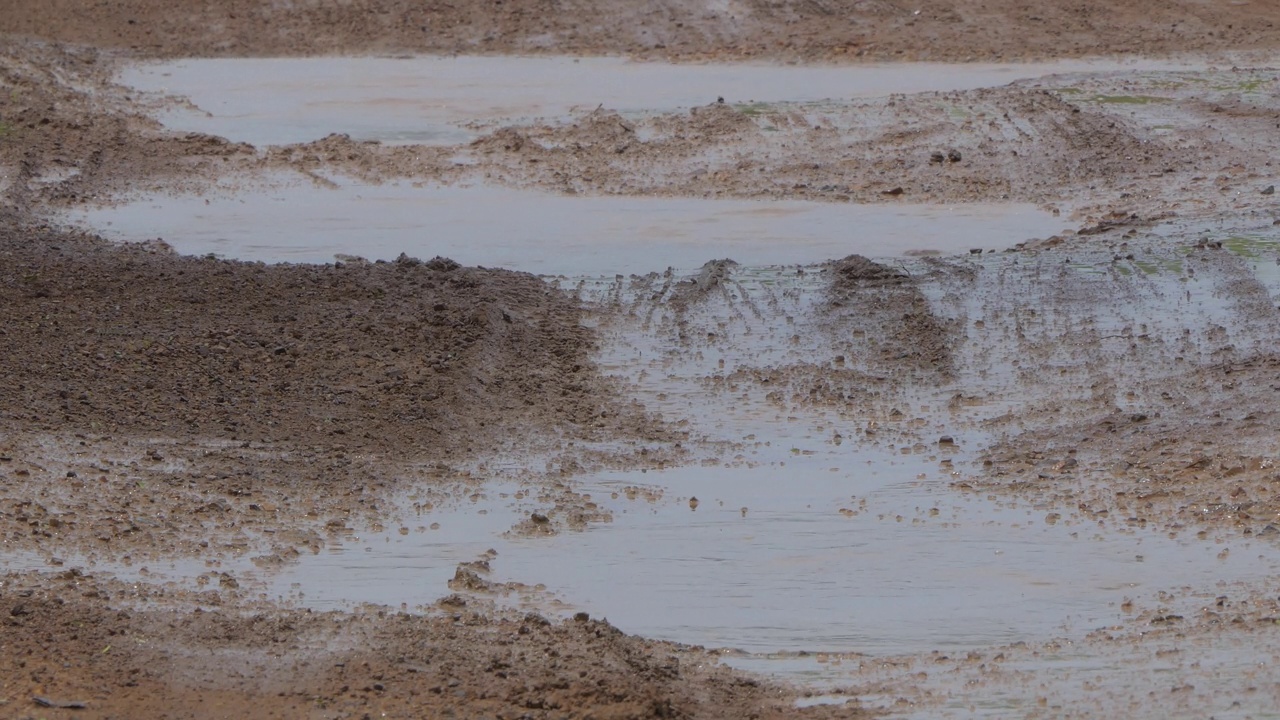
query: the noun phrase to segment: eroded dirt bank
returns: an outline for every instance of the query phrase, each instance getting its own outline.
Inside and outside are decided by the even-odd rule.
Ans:
[[[268,609],[250,613],[199,610],[124,610],[119,604],[131,594],[131,588],[69,572],[56,576],[7,576],[0,601],[5,651],[0,666],[4,705],[18,717],[239,717],[403,717],[710,718],[775,717],[798,714],[785,703],[791,691],[717,667],[713,653],[625,635],[605,622],[583,618],[555,624],[536,614],[499,618],[470,610],[459,596],[442,600],[443,616],[429,618],[385,611],[326,614]],[[818,708],[803,715],[831,718],[831,710]]]

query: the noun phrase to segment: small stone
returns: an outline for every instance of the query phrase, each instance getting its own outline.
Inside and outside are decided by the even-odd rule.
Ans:
[[[1261,192],[1262,195],[1273,195],[1275,192],[1275,185],[1270,185],[1263,189]]]
[[[938,443],[940,445],[956,445],[953,436],[944,435],[939,438]]]
[[[691,510],[695,511],[700,503],[696,497],[691,497],[688,503]]]

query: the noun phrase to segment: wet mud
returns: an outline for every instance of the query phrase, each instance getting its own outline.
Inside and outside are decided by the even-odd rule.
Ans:
[[[1280,513],[1274,443],[1280,261],[1272,141],[1279,118],[1272,10],[1112,4],[1052,9],[962,3],[916,11],[884,4],[532,7],[406,9],[377,1],[334,11],[222,1],[179,12],[133,0],[109,11],[20,2],[0,28],[0,619],[0,705],[17,716],[155,716],[844,717],[1264,716],[1274,710]],[[835,62],[769,71],[777,98],[705,96],[693,71],[662,93],[591,103],[560,87],[532,100],[448,112],[407,128],[395,114],[349,129],[351,96],[296,126],[183,126],[235,115],[181,83],[140,89],[128,80],[169,71],[138,59],[419,53],[540,54],[552,65],[599,53],[658,61],[767,59]],[[1104,54],[1143,58],[1141,65],[977,72],[903,90],[787,96],[785,74],[859,72],[858,61],[1055,59]],[[483,254],[509,240],[519,253],[448,259],[436,205],[488,193],[505,222],[452,240]],[[376,90],[391,107],[432,101],[409,83]],[[227,205],[267,197],[231,242]],[[553,242],[510,240],[540,212]],[[587,73],[626,73],[627,62],[582,59]],[[574,235],[567,228],[594,211],[614,217]],[[285,225],[296,246],[270,240]]]

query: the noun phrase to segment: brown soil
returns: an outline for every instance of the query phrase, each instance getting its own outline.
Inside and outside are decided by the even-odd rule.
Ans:
[[[537,443],[540,437],[668,439],[672,434],[617,399],[589,360],[594,341],[580,323],[581,309],[571,299],[525,273],[459,267],[450,260],[339,263],[331,266],[261,265],[176,256],[163,243],[129,247],[19,224],[0,233],[0,336],[9,351],[0,356],[0,377],[7,388],[0,472],[40,492],[42,499],[9,500],[0,521],[11,547],[38,545],[53,533],[65,547],[109,545],[117,553],[159,548],[200,551],[220,529],[237,532],[274,525],[287,516],[311,518],[274,550],[316,545],[315,533],[345,529],[348,517],[376,518],[381,492],[413,479],[451,477],[448,464]]]
[[[956,0],[923,6],[891,0],[740,0],[732,2],[572,2],[544,0],[509,0],[503,3],[415,3],[404,0],[363,0],[344,4],[268,3],[261,0],[216,0],[177,7],[161,0],[133,0],[97,5],[60,0],[16,3],[0,19],[0,31],[157,57],[288,55],[366,53],[600,53],[688,59],[877,60],[971,60],[1116,54],[1153,55],[1222,50],[1272,49],[1280,39],[1280,10],[1266,3],[1210,5],[1189,0],[1153,5],[1139,1],[1050,4],[1020,0]]]
[[[984,478],[963,482],[968,489],[996,489],[1032,497],[1043,506],[1061,508],[1087,519],[1142,526],[1152,523],[1174,532],[1190,530],[1205,538],[1214,529],[1228,528],[1243,535],[1280,538],[1280,473],[1270,452],[1276,415],[1273,409],[1277,359],[1263,355],[1243,362],[1210,367],[1161,382],[1161,399],[1152,398],[1148,412],[1115,412],[1088,421],[1023,433],[993,447],[984,462],[990,466]]]
[[[894,381],[902,383],[923,382],[932,384],[950,379],[954,370],[951,350],[957,339],[945,322],[934,314],[927,299],[913,283],[903,282],[902,276],[886,275],[887,268],[873,270],[853,256],[834,264],[826,324],[829,332],[839,340],[848,340],[854,337],[869,338],[874,348],[874,356],[863,361],[868,367],[896,376]]]

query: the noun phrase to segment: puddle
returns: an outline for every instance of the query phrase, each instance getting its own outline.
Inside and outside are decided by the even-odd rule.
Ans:
[[[1224,575],[1263,578],[1277,567],[1250,558],[1227,564],[1217,559],[1220,548],[1173,541],[1159,534],[1095,536],[1088,526],[1069,522],[1050,526],[1024,509],[1002,509],[974,499],[967,508],[944,488],[905,483],[860,495],[866,507],[850,498],[867,480],[916,475],[924,463],[874,463],[881,471],[868,470],[860,453],[861,475],[828,472],[829,462],[713,471],[692,468],[612,478],[593,495],[647,478],[671,494],[701,499],[696,512],[683,503],[616,511],[611,525],[506,552],[502,567],[541,582],[578,605],[635,634],[757,653],[797,650],[891,654],[940,649],[967,649],[1036,637],[1084,632],[1123,620],[1119,606],[1126,595],[1151,595],[1173,580],[1168,567],[1177,566],[1178,583],[1211,584]],[[839,511],[850,507],[865,508],[852,517]]]
[[[169,108],[158,117],[172,129],[208,133],[258,145],[309,142],[337,132],[355,138],[400,143],[457,144],[475,137],[467,123],[557,118],[602,106],[625,113],[645,113],[706,105],[720,98],[734,104],[844,100],[901,93],[974,89],[1062,73],[1203,68],[1204,63],[1161,61],[1065,61],[1029,64],[903,64],[838,67],[737,64],[678,65],[607,58],[526,57],[461,57],[369,58],[203,59],[129,65],[119,81],[138,90],[183,96],[196,106]]]
[[[302,602],[329,608],[364,602],[398,605],[444,589],[454,562],[494,548],[493,581],[543,584],[549,594],[635,634],[746,652],[728,662],[819,685],[847,671],[798,659],[796,652],[890,656],[935,651],[957,653],[1036,638],[1075,637],[1127,622],[1126,599],[1145,607],[1159,603],[1191,616],[1203,599],[1166,600],[1171,590],[1264,582],[1280,570],[1280,559],[1268,542],[1240,540],[1225,554],[1221,545],[1151,527],[1104,526],[1070,508],[1040,509],[953,490],[950,481],[971,472],[975,453],[992,441],[981,422],[1006,412],[1010,404],[1058,397],[1017,370],[1017,347],[1003,336],[1015,330],[988,294],[960,293],[944,278],[921,284],[936,313],[986,318],[987,328],[973,331],[956,357],[959,380],[939,386],[907,388],[899,397],[855,399],[832,408],[769,400],[769,388],[726,388],[706,378],[731,374],[737,366],[772,367],[830,357],[832,338],[804,324],[823,296],[826,281],[818,269],[738,267],[722,282],[723,293],[673,319],[664,317],[674,303],[648,285],[616,280],[577,283],[587,303],[615,301],[629,311],[600,318],[602,368],[626,381],[635,397],[671,420],[686,418],[716,451],[700,463],[658,471],[597,472],[578,478],[577,490],[611,513],[613,520],[551,537],[510,537],[498,532],[529,512],[530,506],[498,501],[481,521],[445,514],[440,529],[457,533],[443,543],[428,533],[372,535],[350,549],[348,564],[312,557],[281,575],[280,582],[309,587]],[[1194,278],[1184,277],[1177,249],[1136,250],[1134,261],[1154,270],[1118,272],[1109,251],[1075,253],[1068,265],[1060,255],[988,255],[966,261],[1003,301],[1017,306],[1051,272],[1079,273],[1071,264],[1099,269],[1076,282],[1080,294],[1040,298],[1036,316],[1007,315],[1032,345],[1072,330],[1116,335],[1135,322],[1154,337],[1181,338],[1185,328],[1221,324],[1243,343],[1249,331],[1220,289],[1239,282],[1240,267],[1199,263]],[[1161,373],[1159,351],[1134,360],[1126,348],[1099,347],[1049,360],[1056,369],[1105,362],[1136,378]],[[947,408],[956,388],[980,389],[996,399],[969,408]],[[680,344],[674,330],[697,336],[703,323],[715,323],[717,342]],[[890,406],[903,410],[902,420],[864,435],[869,419],[883,418]],[[1103,307],[1087,290],[1095,282],[1127,302]],[[1169,353],[1211,355],[1217,344],[1174,346]],[[928,262],[910,258],[902,266],[916,276],[925,275]],[[954,448],[935,443],[941,434],[954,436]],[[421,569],[436,584],[415,585]]]
[[[537,504],[516,502],[489,488],[485,500],[405,518],[404,529],[358,535],[267,577],[270,597],[318,609],[348,608],[366,603],[417,608],[446,595],[457,566],[494,549],[492,581],[520,583],[570,603],[562,606],[604,617],[627,633],[758,654],[797,651],[890,655],[937,650],[956,652],[1033,638],[1080,634],[1125,621],[1121,605],[1126,598],[1148,598],[1176,585],[1211,587],[1221,579],[1263,579],[1280,570],[1280,563],[1258,556],[1266,548],[1244,543],[1224,559],[1217,545],[1168,538],[1158,531],[1102,532],[1093,523],[1070,516],[1047,522],[1044,513],[956,494],[947,487],[934,459],[862,450],[799,457],[780,446],[757,454],[758,467],[691,466],[663,471],[597,474],[578,489],[612,514],[612,521],[548,537],[519,537],[505,532]]]
[[[491,549],[499,549],[499,562],[505,562],[502,551],[508,547],[502,535],[516,523],[530,515],[525,505],[503,498],[518,493],[518,486],[492,482],[472,500],[465,499],[447,503],[435,502],[429,511],[414,502],[412,493],[402,501],[399,522],[388,521],[386,532],[360,532],[332,543],[318,553],[267,577],[270,596],[291,604],[322,609],[348,608],[365,602],[419,609],[449,594],[449,584],[460,563],[475,561]]]
[[[731,257],[744,264],[814,263],[854,253],[882,257],[925,251],[961,253],[973,248],[1005,248],[1034,236],[1046,236],[1062,230],[1067,222],[1031,205],[861,205],[805,202],[566,196],[493,187],[445,187],[404,184],[365,185],[346,181],[338,190],[301,182],[238,194],[146,198],[121,205],[73,212],[68,219],[119,240],[140,241],[160,237],[184,254],[207,254],[253,261],[326,263],[343,254],[390,261],[402,253],[425,260],[440,254],[466,265],[500,267],[548,275],[592,276],[696,268],[712,257]]]

